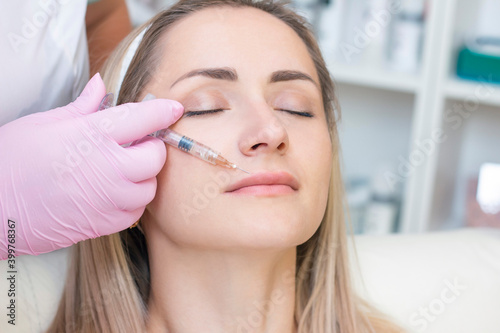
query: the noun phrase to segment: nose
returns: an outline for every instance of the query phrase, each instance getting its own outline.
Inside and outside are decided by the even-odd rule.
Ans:
[[[283,122],[279,118],[276,113],[279,112],[274,110],[266,104],[259,108],[261,110],[252,110],[246,120],[244,133],[239,144],[240,151],[247,156],[251,156],[264,153],[274,153],[285,154],[288,149],[289,143],[289,139],[288,134]]]

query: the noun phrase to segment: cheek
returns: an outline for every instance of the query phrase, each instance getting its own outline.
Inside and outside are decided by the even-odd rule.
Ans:
[[[192,157],[171,147],[167,147],[167,160],[163,168],[157,177],[157,190],[155,198],[148,206],[148,212],[156,219],[156,224],[160,225],[166,231],[177,224],[181,224],[186,217],[186,214],[197,209],[193,205],[193,196],[199,184],[203,183],[203,180],[199,179],[203,173],[199,170],[204,166]]]
[[[315,157],[317,162],[318,178],[318,182],[322,188],[324,192],[328,193],[328,189],[330,181],[331,173],[333,165],[333,153],[332,144],[329,133],[326,129],[318,144],[318,149],[319,153]]]
[[[332,164],[332,145],[328,129],[322,124],[315,124],[315,126],[308,126],[295,130],[294,140],[290,145],[296,147],[296,151],[300,155],[295,157],[297,161],[303,161],[304,165],[304,169],[308,172],[310,177],[319,180],[319,179],[324,180],[325,178],[330,172]]]
[[[154,200],[148,205],[147,210],[149,229],[150,233],[160,233],[178,245],[183,244],[213,246],[215,240],[221,243],[227,239],[227,233],[215,233],[221,223],[227,223],[227,219],[232,216],[232,208],[228,208],[227,204],[221,203],[221,193],[234,179],[233,173],[222,168],[218,168],[171,147],[167,147],[167,160],[164,167],[157,177],[157,191]]]
[[[331,173],[333,164],[332,145],[328,131],[325,129],[318,128],[314,131],[311,130],[309,138],[301,138],[299,144],[300,156],[298,160],[304,161],[303,170],[307,186],[303,189],[307,191],[307,201],[306,205],[309,209],[309,213],[315,223],[310,227],[315,230],[321,221],[325,211],[327,202]]]

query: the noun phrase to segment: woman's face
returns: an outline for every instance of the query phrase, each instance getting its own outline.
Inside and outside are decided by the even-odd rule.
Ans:
[[[178,245],[217,248],[279,248],[299,245],[311,237],[321,222],[326,206],[331,167],[331,144],[327,127],[317,73],[304,43],[294,31],[275,17],[256,9],[223,7],[206,9],[191,15],[172,26],[162,40],[162,60],[153,80],[145,89],[144,94],[151,93],[157,97],[177,100],[185,106],[185,114],[171,129],[200,142],[221,153],[225,158],[251,173],[214,166],[167,145],[167,162],[158,176],[157,196],[148,206],[142,220],[146,225],[146,236],[163,234]]]

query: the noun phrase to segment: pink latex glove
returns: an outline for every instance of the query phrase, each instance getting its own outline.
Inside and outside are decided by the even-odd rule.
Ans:
[[[157,99],[139,103],[131,103],[96,112],[106,91],[100,75],[96,74],[89,82],[78,99],[67,106],[26,116],[0,127],[0,260],[8,258],[8,244],[15,245],[15,255],[44,253],[70,246],[80,241],[118,232],[127,228],[140,218],[147,204],[154,198],[156,190],[156,177],[166,161],[166,149],[163,141],[146,135],[168,127],[179,119],[184,109],[179,102]],[[143,138],[139,142],[127,148],[119,146]]]

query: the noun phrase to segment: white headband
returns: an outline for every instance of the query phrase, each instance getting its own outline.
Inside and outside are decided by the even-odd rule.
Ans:
[[[146,31],[150,28],[151,25],[146,26],[134,39],[130,44],[124,57],[123,58],[118,79],[116,88],[114,94],[114,98],[113,105],[116,105],[119,93],[126,73],[134,56],[137,51],[138,47],[142,40]]]

